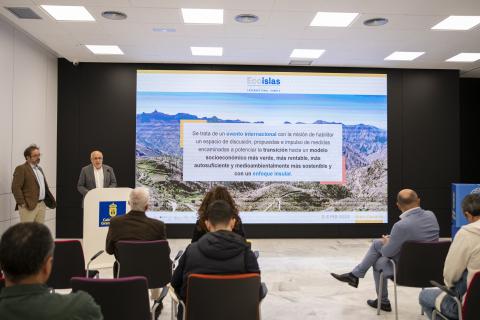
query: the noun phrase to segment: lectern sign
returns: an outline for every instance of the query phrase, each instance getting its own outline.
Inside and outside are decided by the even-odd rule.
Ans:
[[[99,227],[107,227],[110,225],[110,221],[112,217],[123,215],[126,213],[126,201],[99,201]]]

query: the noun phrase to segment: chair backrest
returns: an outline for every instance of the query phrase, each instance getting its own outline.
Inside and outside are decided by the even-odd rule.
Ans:
[[[434,280],[443,285],[443,272],[445,260],[451,243],[451,241],[407,241],[402,246],[398,262],[397,275],[397,284],[403,286],[423,288],[432,287],[430,280]]]
[[[465,296],[463,307],[463,320],[476,320],[480,319],[480,272],[475,274],[470,283]]]
[[[116,244],[116,256],[120,265],[119,277],[139,276],[143,276],[147,278],[149,288],[158,288],[163,287],[171,281],[172,271],[172,263],[170,259],[170,250],[168,241],[164,240],[158,240],[154,241],[118,241]]]
[[[89,293],[100,307],[105,320],[144,320],[151,319],[147,282],[146,277],[130,277],[118,279],[98,279],[74,277],[71,280],[72,291],[75,292],[81,290]]]
[[[191,320],[222,320],[226,319],[233,320],[259,320],[260,290],[260,275],[255,273],[248,274],[228,275],[216,275],[190,274],[188,278],[186,304],[186,319]]]
[[[80,241],[76,240],[62,240],[58,241],[55,241],[55,246],[54,250],[52,271],[47,283],[48,286],[55,289],[63,289],[70,288],[70,279],[73,277],[83,277],[85,274],[85,263],[83,251]]]

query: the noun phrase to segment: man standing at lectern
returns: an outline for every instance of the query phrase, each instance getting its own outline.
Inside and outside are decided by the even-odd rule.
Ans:
[[[82,168],[79,179],[78,178],[77,189],[82,194],[83,198],[89,190],[96,188],[113,188],[117,187],[116,177],[113,170],[110,166],[103,164],[103,154],[99,151],[93,151],[90,156],[91,164],[88,165]]]
[[[45,219],[46,206],[52,209],[56,207],[56,201],[49,189],[43,170],[39,167],[40,159],[40,149],[34,144],[26,148],[24,152],[25,163],[16,167],[13,176],[12,184],[11,188],[16,202],[15,210],[19,209],[20,222],[34,222],[43,223]]]

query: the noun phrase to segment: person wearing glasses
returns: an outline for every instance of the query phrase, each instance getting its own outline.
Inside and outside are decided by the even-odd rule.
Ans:
[[[39,166],[41,153],[38,146],[33,144],[25,149],[24,154],[26,162],[16,167],[14,171],[11,189],[16,202],[15,210],[19,210],[20,222],[33,222],[44,223],[46,208],[47,207],[52,209],[56,207],[56,201],[49,189],[45,175],[41,167]]]
[[[103,164],[103,154],[99,151],[93,151],[90,156],[91,164],[88,165],[82,168],[78,181],[77,186],[77,190],[81,193],[84,198],[87,192],[95,188],[113,188],[117,187],[117,183],[115,175],[113,170],[110,166]]]

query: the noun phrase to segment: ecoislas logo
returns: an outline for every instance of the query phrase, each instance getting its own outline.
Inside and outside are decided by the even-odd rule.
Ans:
[[[279,78],[275,78],[268,76],[264,76],[258,77],[250,76],[246,78],[247,80],[247,92],[254,93],[280,93],[280,88],[281,81]]]
[[[270,85],[275,86],[275,85],[279,86],[281,82],[280,79],[276,78],[268,77],[247,77],[247,84],[250,85]]]

